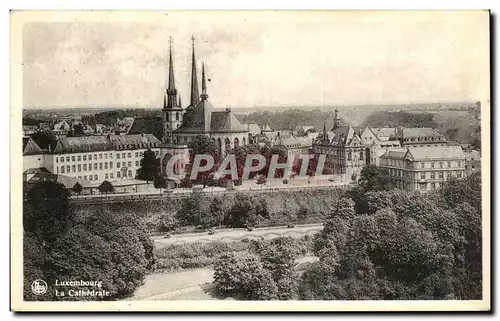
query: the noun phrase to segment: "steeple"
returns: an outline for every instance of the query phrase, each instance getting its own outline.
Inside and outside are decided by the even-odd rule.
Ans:
[[[168,100],[166,108],[172,109],[176,107],[177,101],[177,90],[175,87],[175,83],[173,67],[172,52],[172,39],[170,36],[169,43],[169,72],[168,87],[167,92]]]
[[[206,81],[205,72],[204,63],[203,61],[202,68],[202,95],[200,96],[202,100],[206,100],[208,97],[206,85]]]
[[[191,97],[190,104],[191,106],[195,106],[198,104],[199,100],[199,93],[197,80],[196,61],[195,56],[194,41],[195,39],[193,34],[192,38],[192,68],[191,89]]]
[[[338,114],[338,110],[336,107],[335,111],[334,120],[334,124],[333,129],[335,129],[339,127],[340,125],[340,118]]]

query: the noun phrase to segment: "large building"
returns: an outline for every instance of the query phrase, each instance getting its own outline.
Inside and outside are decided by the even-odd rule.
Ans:
[[[227,153],[236,146],[246,145],[248,141],[248,127],[242,125],[229,108],[222,110],[216,110],[209,100],[205,71],[205,64],[202,65],[202,81],[201,86],[202,92],[199,96],[199,88],[196,63],[194,43],[193,37],[192,50],[192,60],[190,102],[188,106],[184,109],[182,108],[180,98],[175,84],[175,80],[171,45],[169,55],[169,67],[168,86],[164,98],[163,114],[164,142],[168,144],[187,144],[195,137],[199,135],[205,135],[210,137],[217,145],[219,149],[223,154]]]
[[[380,165],[382,167],[388,169],[390,176],[396,187],[403,189],[413,191],[428,192],[438,188],[453,177],[459,179],[466,178],[465,163],[465,156],[460,146],[439,146],[437,147],[414,147],[402,148],[398,150],[389,150],[381,156]]]

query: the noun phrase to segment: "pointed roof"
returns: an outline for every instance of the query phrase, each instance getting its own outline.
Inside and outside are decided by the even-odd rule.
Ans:
[[[204,62],[202,64],[202,93],[201,98],[202,100],[206,100],[208,97],[206,83],[205,73]]]
[[[168,89],[171,90],[175,90],[175,81],[173,69],[172,50],[172,39],[170,38],[169,57],[169,72]]]
[[[43,151],[35,142],[31,137],[25,137],[27,138],[23,138],[23,155],[32,155],[41,154],[44,152]]]
[[[187,108],[192,108],[196,106],[199,102],[199,94],[197,78],[196,59],[195,60],[194,35],[192,38],[192,58],[191,85],[190,106]]]

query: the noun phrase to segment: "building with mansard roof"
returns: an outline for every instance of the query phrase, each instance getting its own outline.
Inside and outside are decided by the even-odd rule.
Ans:
[[[169,58],[168,87],[164,96],[163,114],[164,134],[163,141],[168,144],[187,144],[195,137],[199,135],[205,135],[210,137],[213,141],[217,143],[219,150],[226,153],[236,146],[247,144],[248,136],[248,128],[240,123],[232,111],[228,108],[221,110],[216,110],[209,100],[209,96],[207,92],[207,86],[205,70],[205,65],[202,63],[202,79],[201,86],[202,92],[200,96],[195,55],[194,39],[193,37],[192,50],[192,59],[190,101],[188,106],[183,110],[176,86],[172,56],[172,47],[170,44]]]

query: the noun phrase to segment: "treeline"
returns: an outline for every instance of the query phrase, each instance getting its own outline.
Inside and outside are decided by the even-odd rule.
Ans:
[[[326,124],[327,129],[331,129],[333,125],[334,111],[322,111],[319,109],[308,110],[294,109],[289,109],[287,110],[274,112],[266,111],[260,111],[254,112],[246,116],[238,115],[238,120],[248,123],[256,123],[260,125],[266,124],[275,130],[286,129],[290,129],[300,125],[307,125],[314,126],[318,130],[322,130],[324,124]]]
[[[31,301],[88,300],[114,300],[132,295],[135,289],[142,284],[146,274],[153,270],[155,261],[152,242],[142,221],[132,213],[118,213],[107,210],[87,210],[76,212],[70,209],[68,202],[69,193],[62,184],[46,181],[35,184],[30,190],[25,186],[23,217],[23,242],[24,300]],[[60,282],[81,280],[86,281],[101,281],[100,286],[56,287],[56,279]],[[107,291],[109,296],[71,296],[70,290],[84,290]],[[35,294],[32,290],[32,285],[35,280],[44,280],[48,286],[47,292]]]
[[[430,113],[412,113],[401,111],[396,112],[388,111],[378,111],[368,116],[365,121],[363,125],[371,127],[396,127],[400,126],[405,127],[427,127],[434,128],[438,125],[434,119],[434,115]]]
[[[366,191],[362,196],[367,206],[357,211],[353,200],[346,196],[336,200],[335,209],[331,211],[322,231],[314,241],[314,252],[320,261],[312,264],[301,276],[294,271],[294,251],[286,241],[275,240],[273,244],[268,244],[262,248],[264,252],[242,256],[228,255],[219,259],[215,264],[215,284],[220,293],[240,299],[266,300],[273,299],[332,300],[476,300],[482,298],[482,249],[481,210],[481,181],[479,176],[474,176],[464,181],[452,181],[435,193],[427,195],[395,189]]]
[[[153,109],[127,109],[123,110],[119,109],[117,110],[113,110],[101,112],[94,115],[86,115],[82,116],[82,122],[86,123],[92,126],[95,126],[95,124],[103,124],[107,126],[111,126],[115,123],[117,119],[121,119],[125,117],[152,117],[161,116],[161,110]]]

